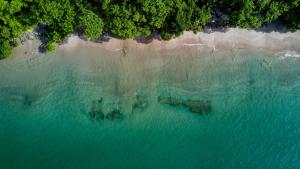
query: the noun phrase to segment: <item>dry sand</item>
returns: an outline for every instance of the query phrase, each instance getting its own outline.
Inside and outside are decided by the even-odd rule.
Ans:
[[[123,40],[112,38],[106,42],[97,42],[82,40],[77,35],[72,35],[68,38],[66,43],[58,45],[57,52],[66,52],[68,53],[77,49],[76,51],[82,47],[93,48],[94,52],[98,50],[99,54],[110,51],[115,52],[121,55],[125,55],[129,52],[137,52],[147,57],[151,53],[156,53],[162,50],[166,53],[170,52],[174,53],[174,49],[179,54],[180,52],[187,53],[193,53],[192,51],[197,51],[197,53],[204,53],[234,51],[241,49],[243,49],[266,52],[280,56],[287,57],[300,57],[300,31],[283,33],[277,32],[271,32],[269,33],[252,30],[233,28],[229,28],[225,32],[221,32],[206,33],[202,32],[195,34],[192,32],[185,32],[180,37],[167,41],[154,39],[151,43],[140,43],[133,39]],[[13,58],[18,57],[22,57],[31,58],[37,56],[44,56],[38,50],[41,43],[40,41],[35,39],[36,40],[28,40],[14,50]]]
[[[94,42],[81,40],[79,37],[74,35],[69,38],[67,43],[59,46],[59,50],[71,50],[80,46],[87,46],[104,48],[111,51],[121,51],[126,52],[127,49],[133,49],[137,48],[142,49],[149,49],[157,51],[157,50],[174,49],[186,46],[191,47],[197,47],[201,51],[212,51],[233,50],[238,49],[261,50],[273,53],[281,52],[287,55],[292,55],[296,56],[300,54],[300,31],[283,33],[277,32],[266,33],[264,32],[259,32],[252,30],[241,29],[235,28],[229,28],[226,32],[200,33],[195,34],[192,32],[184,32],[180,37],[173,39],[169,41],[165,41],[154,39],[150,44],[140,43],[135,40],[131,39],[125,40],[121,40],[112,38],[107,42],[96,43]]]

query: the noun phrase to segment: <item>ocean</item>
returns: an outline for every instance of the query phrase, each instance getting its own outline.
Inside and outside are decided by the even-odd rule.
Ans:
[[[206,169],[300,169],[300,58],[279,54],[275,55],[267,52],[241,49],[230,51],[217,51],[204,54],[195,47],[187,47],[171,50],[145,50],[111,51],[89,47],[83,47],[70,51],[59,50],[55,53],[32,57],[15,57],[0,61],[0,169],[7,169]]]

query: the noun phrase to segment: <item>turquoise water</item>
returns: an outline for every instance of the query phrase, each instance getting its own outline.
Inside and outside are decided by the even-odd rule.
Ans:
[[[215,168],[252,169],[256,168],[269,169],[277,168],[288,169],[300,168],[300,58],[284,58],[260,52],[242,51],[215,53],[203,55],[196,51],[181,53],[177,51],[144,53],[142,52],[130,53],[126,56],[103,51],[99,52],[86,48],[73,52],[58,51],[56,55],[32,58],[19,58],[0,61],[0,169],[145,169],[206,169]],[[188,100],[208,100],[212,109],[208,115],[201,115],[189,111],[186,107],[158,103],[158,96]],[[98,120],[91,117],[90,113],[94,103],[102,99],[102,109],[105,115],[113,110],[120,110],[121,116],[114,119],[105,118]],[[132,106],[137,102],[137,98],[141,99],[142,104],[138,107]]]

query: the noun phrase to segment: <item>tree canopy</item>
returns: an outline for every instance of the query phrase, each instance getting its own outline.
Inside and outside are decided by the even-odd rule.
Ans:
[[[82,14],[79,18],[79,24],[84,30],[84,32],[88,38],[93,38],[91,39],[99,38],[101,35],[103,30],[104,24],[102,19],[96,14],[93,11],[89,10],[83,10]]]
[[[217,11],[226,15],[229,17],[229,25],[224,26],[247,28],[257,28],[265,24],[279,21],[291,29],[300,29],[300,0],[0,0],[0,58],[4,58],[10,55],[13,47],[17,45],[16,40],[23,32],[38,25],[43,25],[46,31],[47,44],[45,46],[47,50],[55,50],[55,43],[60,42],[71,33],[77,32],[81,32],[88,38],[95,39],[101,37],[104,31],[111,36],[124,39],[129,38],[133,38],[140,35],[149,36],[154,32],[158,32],[163,40],[170,39],[179,35],[184,31],[188,30],[196,32],[201,30],[207,23],[211,22],[215,12]]]

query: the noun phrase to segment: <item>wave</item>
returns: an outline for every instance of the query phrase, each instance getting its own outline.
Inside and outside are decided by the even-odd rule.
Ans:
[[[280,56],[278,57],[282,59],[289,58],[300,58],[300,53],[298,53],[295,51],[286,51],[282,52],[279,52],[274,55],[276,56]]]

